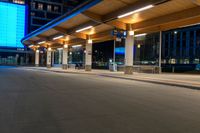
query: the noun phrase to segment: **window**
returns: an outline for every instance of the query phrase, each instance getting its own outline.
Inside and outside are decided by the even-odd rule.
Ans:
[[[26,3],[23,1],[25,0],[13,0],[13,3],[22,4]]]
[[[38,9],[41,10],[43,10],[43,4],[39,3],[38,5]]]
[[[36,3],[34,2],[32,2],[31,6],[34,10],[36,7]]]
[[[59,9],[58,6],[54,6],[54,11],[57,12],[58,12]]]
[[[47,11],[52,11],[52,6],[51,5],[47,5]]]
[[[31,16],[35,16],[35,12],[31,12]]]

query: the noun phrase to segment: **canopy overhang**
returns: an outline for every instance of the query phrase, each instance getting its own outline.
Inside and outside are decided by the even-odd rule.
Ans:
[[[69,45],[80,43],[84,43],[86,40],[90,39],[97,42],[115,39],[114,38],[111,33],[113,29],[127,30],[131,30],[135,31],[135,34],[147,33],[167,30],[181,27],[194,24],[200,23],[200,10],[198,1],[194,0],[134,0],[89,0],[78,7],[69,13],[65,14],[26,36],[22,39],[22,43],[28,46],[33,45],[33,48],[36,48],[40,46],[48,47],[49,44],[52,47],[62,47],[62,45],[66,43]],[[150,6],[151,4],[151,8],[144,10],[139,9]],[[131,13],[124,17],[118,17],[126,13]],[[62,38],[54,39],[59,36],[62,36]]]

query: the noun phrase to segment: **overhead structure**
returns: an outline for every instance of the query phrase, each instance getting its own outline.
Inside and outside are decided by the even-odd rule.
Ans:
[[[149,33],[160,32],[159,70],[160,72],[161,66],[161,48],[162,32],[169,30],[193,25],[200,24],[200,7],[199,9],[200,1],[198,0],[89,0],[84,2],[78,7],[70,12],[69,12],[47,24],[35,31],[29,34],[21,40],[23,44],[37,51],[39,47],[43,47],[47,48],[47,67],[51,67],[52,62],[51,57],[54,49],[62,48],[64,52],[63,53],[63,69],[67,69],[68,65],[68,46],[72,45],[72,47],[80,46],[84,45],[86,49],[85,52],[85,67],[86,71],[91,71],[92,61],[92,45],[98,42],[102,42],[110,40],[120,40],[117,32],[123,32],[123,36],[125,39],[125,63],[124,70],[125,74],[132,74],[133,72],[134,38],[144,36]],[[39,60],[38,57],[38,53],[36,53],[37,60]],[[36,62],[36,66],[38,66],[38,61]],[[140,48],[140,45],[137,46]]]

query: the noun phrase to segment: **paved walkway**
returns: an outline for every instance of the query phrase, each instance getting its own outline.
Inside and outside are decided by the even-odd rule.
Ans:
[[[118,78],[130,80],[135,80],[139,81],[155,83],[160,84],[164,84],[168,85],[177,86],[200,90],[200,75],[181,74],[169,74],[165,73],[161,74],[153,74],[139,73],[135,73],[132,75],[124,75],[124,73],[122,72],[111,72],[107,70],[92,70],[91,72],[87,72],[84,70],[78,70],[72,69],[64,70],[58,67],[48,69],[45,67],[23,67],[23,69],[30,70],[38,70],[55,72],[62,73],[68,73],[81,74],[85,74],[102,76],[114,78]]]

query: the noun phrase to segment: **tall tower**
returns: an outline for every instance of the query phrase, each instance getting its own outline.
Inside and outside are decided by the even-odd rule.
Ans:
[[[29,8],[28,15],[29,16],[28,21],[28,33],[32,32],[37,29],[51,21],[56,18],[71,10],[86,0],[50,0],[46,1],[42,0],[26,0],[26,2]]]

